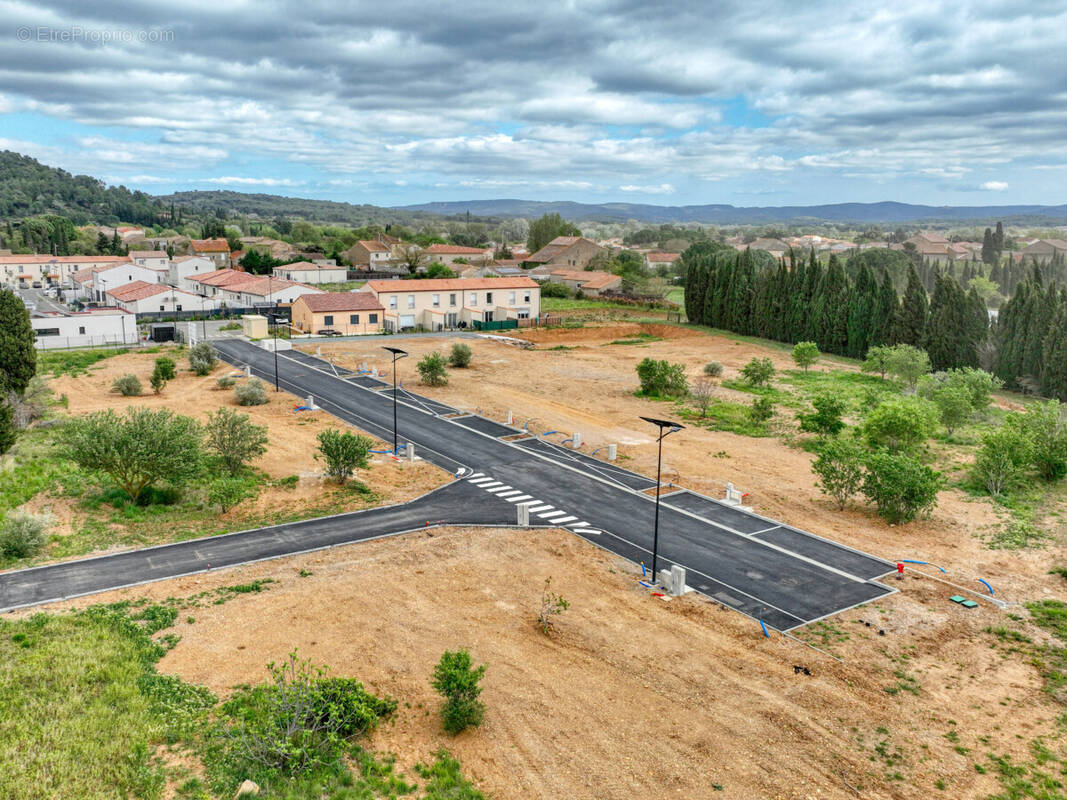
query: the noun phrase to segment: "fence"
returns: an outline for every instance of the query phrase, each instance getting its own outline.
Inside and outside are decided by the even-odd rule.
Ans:
[[[35,348],[42,350],[58,350],[94,348],[98,349],[113,348],[136,348],[141,346],[157,344],[155,342],[145,341],[136,336],[130,342],[128,333],[126,342],[121,335],[107,336],[91,336],[87,335],[71,336],[48,336],[35,339]]]
[[[560,326],[563,318],[559,315],[545,314],[540,317],[534,317],[519,319],[517,321],[519,328],[542,327],[547,327]]]
[[[472,321],[474,330],[500,330],[513,329],[518,327],[518,320],[512,319],[510,320],[497,320],[488,322],[477,320]]]
[[[245,314],[262,314],[269,313],[273,306],[268,305],[260,308],[252,307],[226,307],[210,311],[186,311],[140,312],[136,314],[138,322],[185,321],[216,320],[238,318]]]

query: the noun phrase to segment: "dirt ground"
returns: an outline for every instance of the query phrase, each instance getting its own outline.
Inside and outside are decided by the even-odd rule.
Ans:
[[[274,479],[299,476],[294,488],[264,486],[254,501],[246,502],[217,517],[222,520],[232,520],[237,530],[243,518],[264,517],[277,512],[295,512],[320,505],[334,486],[322,478],[322,464],[314,459],[319,431],[344,425],[323,411],[297,412],[293,409],[301,403],[290,393],[268,391],[269,402],[265,405],[241,407],[234,402],[233,390],[217,390],[217,377],[238,372],[221,362],[209,376],[199,377],[187,370],[186,359],[176,354],[178,374],[158,396],[147,386],[157,354],[132,352],[102,360],[77,378],[66,374],[48,381],[56,396],[66,395],[69,413],[77,415],[110,408],[120,411],[130,406],[161,407],[204,421],[210,412],[226,405],[249,415],[254,423],[268,427],[268,451],[252,464]],[[450,476],[425,462],[403,463],[384,455],[373,456],[369,468],[355,475],[381,498],[381,504],[406,501],[448,481]],[[26,505],[30,511],[48,511],[57,519],[53,531],[59,535],[70,535],[79,521],[77,500],[40,496]],[[115,379],[130,372],[138,377],[147,393],[138,397],[124,397],[110,390]],[[351,509],[365,506],[358,494],[351,495]],[[387,449],[386,444],[375,438],[375,449]]]

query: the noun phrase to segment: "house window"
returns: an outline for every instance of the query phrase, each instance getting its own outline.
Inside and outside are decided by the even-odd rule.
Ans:
[[[334,319],[333,315],[324,315],[324,324],[327,326],[332,326],[334,323]]]
[[[369,323],[374,324],[378,323],[378,314],[376,313],[371,313],[369,316]]]
[[[521,309],[517,311],[517,319],[527,319],[530,317],[530,313],[528,309]]]
[[[47,328],[49,329],[40,328],[35,331],[38,338],[42,337],[51,336],[59,336],[61,331],[57,328]]]
[[[453,293],[454,294],[450,294],[450,306],[454,308],[457,304],[457,295]]]
[[[508,302],[509,306],[514,306],[516,302],[516,292],[509,292],[508,298]]]
[[[160,305],[159,307],[159,311],[162,312],[165,310],[164,305]]]
[[[181,310],[182,312],[183,308],[181,304],[177,304],[179,305],[176,305],[176,310],[180,312]]]
[[[487,292],[486,295],[486,303],[491,305],[493,296],[492,292]]]
[[[432,303],[433,307],[440,307],[440,294],[432,294]]]
[[[415,295],[410,293],[407,297],[407,308],[411,309],[415,308]]]
[[[85,327],[83,326],[79,326],[79,335],[85,335],[86,331]]]
[[[394,295],[389,298],[390,308],[393,309],[397,309],[397,297]]]
[[[472,307],[477,305],[477,297],[476,293],[472,292],[469,295],[469,303]]]
[[[360,321],[358,314],[350,314],[350,325],[358,325]]]
[[[529,291],[525,291],[523,297],[523,302],[529,303],[531,298],[531,295]]]

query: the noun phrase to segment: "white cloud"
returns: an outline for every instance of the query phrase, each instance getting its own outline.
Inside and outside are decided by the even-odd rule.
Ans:
[[[193,182],[204,184],[238,185],[257,186],[276,186],[289,187],[303,185],[305,181],[299,181],[291,179],[267,178],[258,178],[234,176],[224,176],[215,178],[197,179]]]
[[[1009,183],[1002,181],[988,181],[981,184],[979,188],[983,190],[992,191],[1006,191],[1009,187]]]
[[[670,182],[657,185],[622,185],[618,188],[624,192],[632,193],[655,194],[671,194],[675,192],[675,188]]]

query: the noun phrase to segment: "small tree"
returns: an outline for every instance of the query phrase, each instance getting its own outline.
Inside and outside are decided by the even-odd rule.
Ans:
[[[264,383],[257,378],[251,378],[236,386],[235,391],[235,398],[238,404],[242,406],[249,406],[260,405],[268,403],[268,399]]]
[[[774,415],[774,402],[768,397],[764,397],[760,396],[753,399],[751,406],[749,407],[748,414],[751,421],[757,424],[762,424],[768,422]]]
[[[908,455],[885,452],[870,454],[867,460],[867,470],[861,491],[877,508],[879,514],[890,523],[897,524],[911,521],[919,516],[928,514],[936,505],[938,492],[943,484],[942,475]]]
[[[772,361],[766,357],[761,358],[754,358],[747,363],[741,370],[741,374],[745,381],[755,387],[760,387],[768,385],[775,373],[775,369]]]
[[[238,478],[228,477],[224,477],[213,480],[209,487],[208,500],[210,504],[219,506],[221,513],[225,513],[252,494],[251,488],[247,481]]]
[[[545,580],[542,594],[540,610],[538,617],[538,623],[545,635],[549,634],[553,628],[553,617],[560,615],[569,608],[569,602],[561,596],[550,591],[551,576]]]
[[[812,464],[812,469],[819,479],[817,484],[822,492],[834,498],[840,509],[844,508],[849,500],[859,491],[863,481],[864,472],[863,467],[864,450],[860,444],[850,439],[831,439],[824,442],[818,452],[818,456]]]
[[[161,375],[164,381],[168,381],[173,380],[176,376],[176,369],[175,362],[170,357],[156,357],[154,371]]]
[[[464,343],[454,343],[452,346],[448,363],[450,367],[457,368],[464,368],[469,366],[472,358],[472,352],[470,347]]]
[[[445,651],[433,671],[432,686],[445,700],[442,710],[442,718],[444,730],[449,733],[456,734],[471,726],[479,726],[484,718],[484,705],[479,699],[482,689],[479,684],[487,668],[486,663],[473,668],[470,653],[464,649],[457,651]]]
[[[1032,403],[1023,414],[1010,414],[1006,421],[1020,438],[1028,442],[1031,462],[1043,479],[1050,482],[1061,479],[1067,475],[1067,423],[1063,407],[1057,399]]]
[[[62,429],[61,436],[69,457],[82,468],[104,472],[137,503],[145,488],[160,480],[180,483],[199,472],[201,456],[201,434],[199,424],[191,418],[177,415],[166,409],[155,410],[143,408],[129,408],[124,416],[120,416],[110,409],[71,419]]]
[[[213,455],[226,469],[232,475],[238,474],[248,462],[266,452],[268,440],[266,427],[253,424],[248,415],[223,407],[210,414],[205,425],[205,445],[207,452]]]
[[[138,378],[132,374],[126,374],[116,379],[112,385],[112,391],[116,392],[124,396],[140,396],[143,390],[142,385]]]
[[[417,367],[422,383],[433,386],[440,386],[447,385],[448,381],[447,363],[445,357],[440,353],[436,351],[425,356],[418,362]]]
[[[0,292],[0,395],[10,392],[21,393],[27,386],[36,373],[37,361],[37,353],[35,347],[35,333],[32,327],[28,308],[14,292],[3,288]]]
[[[809,341],[796,343],[792,351],[792,357],[797,366],[807,371],[810,367],[818,361],[820,354],[817,344]]]
[[[636,369],[641,387],[641,394],[656,397],[684,397],[688,392],[688,384],[684,371],[684,364],[672,364],[665,360],[657,360],[646,357],[637,365]]]
[[[356,469],[365,468],[372,442],[368,437],[334,429],[327,429],[318,434],[319,448],[315,455],[316,459],[321,458],[326,462],[326,474],[342,486]]]
[[[893,350],[892,346],[875,346],[868,349],[865,360],[861,367],[861,371],[867,373],[877,373],[883,379],[885,379],[890,366]]]
[[[933,392],[931,399],[937,408],[941,421],[950,436],[956,428],[967,421],[973,415],[972,395],[965,387],[956,385],[946,385]]]
[[[723,372],[723,365],[719,362],[713,361],[706,364],[703,369],[704,376],[712,377],[720,377]]]
[[[801,412],[796,415],[802,431],[823,435],[836,436],[844,426],[843,415],[847,407],[845,401],[839,397],[829,394],[819,394],[811,400],[814,412],[808,413]]]
[[[862,427],[863,433],[870,445],[875,448],[886,448],[892,452],[913,451],[918,449],[934,431],[938,418],[937,408],[928,401],[915,397],[897,397],[883,401],[871,411]]]
[[[48,515],[37,515],[19,510],[10,510],[0,521],[0,554],[9,558],[26,558],[38,554],[46,543],[48,530],[52,524],[52,518]]]
[[[999,497],[1018,482],[1024,467],[1031,459],[1031,445],[1027,437],[1020,437],[1017,431],[1007,424],[984,435],[971,471],[972,479],[994,497]]]
[[[920,377],[930,372],[931,367],[930,360],[926,352],[913,346],[905,344],[899,344],[892,347],[888,357],[887,372],[900,380],[906,389],[913,390]]]
[[[214,348],[209,342],[200,342],[191,348],[189,352],[189,360],[190,368],[197,376],[204,376],[210,373],[214,368],[218,361]]]
[[[714,399],[714,395],[717,387],[714,382],[706,378],[699,378],[694,383],[690,390],[689,395],[690,400],[695,409],[699,412],[701,419],[706,418],[708,410]]]

